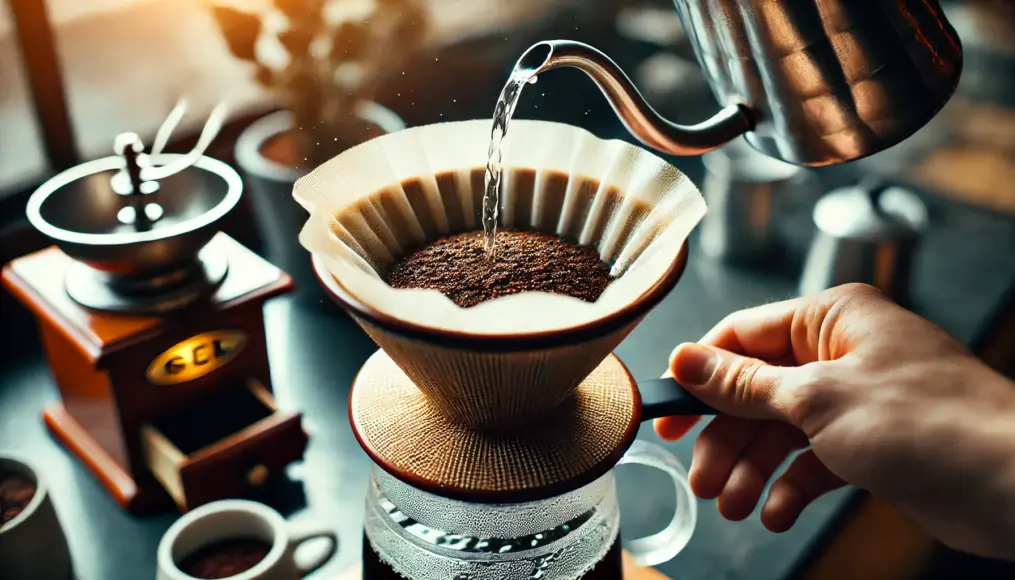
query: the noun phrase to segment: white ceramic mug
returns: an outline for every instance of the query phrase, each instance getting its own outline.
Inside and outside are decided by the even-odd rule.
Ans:
[[[323,566],[337,552],[337,537],[334,532],[320,524],[286,522],[278,512],[263,504],[242,500],[224,500],[202,506],[188,513],[175,522],[163,536],[157,552],[157,580],[194,580],[180,570],[177,564],[199,550],[211,544],[232,539],[249,538],[263,541],[272,546],[268,555],[255,566],[243,573],[230,577],[230,580],[293,580],[301,578]],[[326,538],[330,540],[329,548],[309,562],[298,562],[293,553],[300,544],[315,538]]]

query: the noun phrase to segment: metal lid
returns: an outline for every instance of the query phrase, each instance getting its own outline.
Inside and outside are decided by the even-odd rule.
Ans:
[[[900,187],[876,182],[869,182],[832,191],[817,202],[813,215],[814,222],[821,233],[837,238],[873,242],[883,242],[899,240],[919,236],[927,226],[928,216],[926,207],[916,195]]]

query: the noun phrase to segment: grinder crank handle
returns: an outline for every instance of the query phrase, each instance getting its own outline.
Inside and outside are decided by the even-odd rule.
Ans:
[[[638,382],[637,386],[642,398],[642,422],[668,416],[716,415],[718,412],[692,395],[673,378],[662,378]]]

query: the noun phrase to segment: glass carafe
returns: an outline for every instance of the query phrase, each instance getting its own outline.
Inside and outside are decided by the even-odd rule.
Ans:
[[[612,471],[574,491],[551,498],[519,504],[480,504],[447,499],[415,488],[374,467],[366,502],[364,550],[364,580],[484,580],[523,579],[584,580],[617,579],[621,577],[620,515],[614,476]],[[676,457],[658,445],[636,441],[618,464],[640,464],[662,470],[672,478],[676,491],[676,510],[668,526],[656,534],[627,542],[625,548],[634,556],[637,565],[652,566],[670,560],[688,544],[696,522],[696,505],[688,484],[686,470]]]

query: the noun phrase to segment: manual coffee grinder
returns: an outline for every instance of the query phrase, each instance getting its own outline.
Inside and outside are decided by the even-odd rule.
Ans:
[[[118,503],[131,512],[146,513],[174,502],[182,512],[213,500],[240,496],[265,484],[289,463],[301,458],[307,442],[300,415],[279,410],[273,398],[262,311],[264,301],[294,289],[290,277],[219,230],[220,222],[239,202],[243,185],[235,169],[202,154],[220,128],[224,109],[215,109],[193,151],[184,155],[160,153],[184,111],[181,103],[160,130],[149,154],[136,134],[122,134],[115,141],[116,155],[81,164],[52,178],[33,194],[26,209],[29,221],[55,245],[12,261],[3,268],[3,284],[34,313],[51,370],[62,399],[42,412],[49,431],[87,466]]]
[[[483,189],[484,154],[489,138],[489,120],[422,126],[382,137],[336,157],[297,182],[293,194],[311,215],[300,235],[325,290],[382,348],[365,363],[351,387],[350,416],[353,432],[375,465],[367,495],[363,578],[424,580],[530,578],[611,579],[622,577],[618,506],[612,469],[620,463],[639,463],[663,470],[675,482],[676,508],[670,525],[656,535],[626,543],[639,565],[651,566],[672,559],[687,543],[695,525],[696,507],[681,463],[664,448],[634,439],[642,422],[663,415],[715,413],[669,379],[636,382],[612,350],[677,283],[688,260],[686,237],[704,214],[704,200],[686,177],[653,154],[627,143],[601,140],[576,127],[517,119],[505,140],[501,227],[540,231],[595,248],[619,274],[595,304],[556,294],[525,292],[462,309],[435,290],[393,289],[380,276],[394,258],[445,235],[476,230]]]

